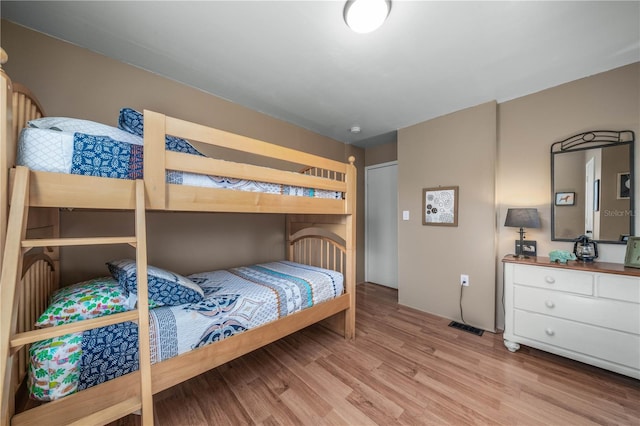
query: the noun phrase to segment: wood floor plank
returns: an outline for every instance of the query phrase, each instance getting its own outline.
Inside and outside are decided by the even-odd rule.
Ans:
[[[360,284],[357,289],[356,339],[350,342],[317,324],[154,396],[154,402],[158,425],[389,425],[458,425],[475,424],[498,425],[640,425],[640,381],[524,346],[514,354],[504,347],[501,334],[486,332],[481,337],[448,326],[449,320],[396,304],[398,291],[372,284]],[[139,416],[130,416],[115,422],[111,426],[140,425]]]
[[[246,409],[241,403],[226,383],[220,372],[216,370],[212,370],[200,376],[206,382],[201,384],[197,393],[197,402],[206,417],[209,424],[221,425],[228,424],[250,424],[250,417]]]

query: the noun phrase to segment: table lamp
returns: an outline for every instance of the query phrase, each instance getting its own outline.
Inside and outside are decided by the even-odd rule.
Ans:
[[[540,222],[537,209],[533,208],[508,208],[504,226],[519,228],[520,244],[518,249],[513,257],[522,258],[527,258],[528,256],[523,256],[523,249],[524,247],[523,242],[525,233],[524,228],[540,228]]]

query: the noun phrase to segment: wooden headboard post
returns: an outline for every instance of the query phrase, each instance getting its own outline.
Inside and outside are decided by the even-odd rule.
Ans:
[[[356,235],[356,207],[357,199],[356,195],[357,191],[357,170],[355,166],[355,157],[351,155],[348,159],[349,163],[345,176],[345,181],[347,185],[347,192],[349,195],[347,199],[346,208],[346,252],[347,257],[345,274],[348,287],[348,291],[352,293],[350,307],[345,314],[345,337],[351,338],[355,338],[355,331],[356,283],[356,243],[357,239]]]
[[[44,111],[41,105],[34,95],[24,86],[18,83],[12,82],[1,66],[7,62],[8,56],[4,50],[0,48],[0,160],[0,269],[3,256],[7,229],[10,193],[10,171],[16,164],[16,159],[18,140],[21,130],[26,126],[28,121],[43,117]],[[42,209],[31,212],[29,218],[28,231],[31,237],[49,237],[54,238],[59,236],[59,212],[58,208]],[[59,278],[59,248],[49,249],[48,253],[55,265],[56,274]]]
[[[9,188],[9,169],[14,163],[8,159],[14,156],[15,148],[15,144],[12,139],[12,128],[6,124],[11,123],[12,115],[12,84],[10,79],[1,66],[6,63],[8,56],[4,50],[0,47],[0,153],[0,259],[3,258],[8,218]]]

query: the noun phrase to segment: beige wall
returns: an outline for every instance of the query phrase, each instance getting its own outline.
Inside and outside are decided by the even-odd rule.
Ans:
[[[116,125],[119,109],[126,106],[140,110],[151,109],[170,115],[342,161],[354,154],[359,171],[358,206],[364,206],[364,150],[350,146],[246,108],[160,76],[35,32],[3,20],[1,28],[2,46],[10,57],[5,69],[13,80],[26,85],[36,94],[49,116],[70,116]],[[182,257],[181,264],[175,267],[182,272],[197,271],[284,257],[284,217],[271,215],[198,215],[186,214],[173,216],[165,215],[151,216],[149,238],[152,243],[157,238],[164,240],[162,245],[150,244],[150,260],[174,264]],[[69,249],[62,252],[62,270],[64,283],[70,282],[80,274],[86,276],[107,271],[101,264],[95,265],[82,253]],[[111,218],[101,214],[99,219],[82,214],[64,212],[62,234],[69,234],[80,228],[110,226],[121,217],[115,212]],[[198,223],[200,231],[208,234],[192,239],[189,244],[189,255],[166,249],[176,242],[180,248],[185,242],[177,231],[186,222]],[[357,276],[359,281],[364,280],[363,217],[361,207],[358,216],[358,255]],[[123,248],[116,252],[110,252],[105,255],[111,257],[127,254],[127,249]],[[168,253],[177,254],[178,258],[168,257]],[[154,228],[163,235],[154,235]]]
[[[152,212],[147,215],[147,236],[149,263],[162,266],[178,273],[185,274],[262,262],[283,259],[284,235],[282,231],[285,225],[283,215],[265,215],[190,213],[175,212],[171,213]],[[134,219],[132,212],[105,212],[75,211],[61,215],[61,225],[68,237],[93,235],[97,232],[104,236],[134,235]],[[109,275],[104,262],[121,257],[135,257],[135,249],[117,246],[100,247],[68,247],[64,249],[64,279],[68,284],[101,274]],[[188,241],[184,239],[185,234],[189,236]]]
[[[617,146],[619,147],[609,148],[602,150],[601,181],[601,202],[599,214],[600,222],[600,233],[599,238],[605,240],[618,240],[622,234],[628,234],[628,216],[611,214],[613,212],[622,212],[630,210],[630,199],[617,199],[617,186],[618,174],[630,172],[627,167],[620,167],[628,162],[629,152],[627,146]]]
[[[538,207],[543,228],[527,231],[527,238],[538,241],[538,255],[547,255],[551,250],[558,249],[572,250],[572,243],[550,241],[551,192],[550,185],[550,147],[552,143],[587,130],[634,130],[637,138],[640,128],[640,63],[636,63],[499,104],[498,109],[498,167],[497,171],[498,241],[498,259],[512,252],[516,235],[512,229],[503,227],[507,207]],[[624,261],[625,245],[600,244],[600,260],[619,263]],[[501,300],[502,290],[502,264],[498,262],[498,293],[497,301]],[[502,328],[504,322],[501,301],[497,308],[497,325]],[[635,171],[639,170],[638,161],[639,155],[636,142],[635,153]],[[636,236],[639,229],[640,221],[636,214],[635,221]],[[639,173],[636,173],[634,187],[639,188]],[[638,197],[634,211],[638,211]]]
[[[371,147],[365,148],[365,166],[375,165],[398,160],[397,151],[397,142],[398,141],[394,142],[378,145]]]
[[[460,319],[459,301],[461,289],[460,274],[469,274],[471,286],[463,288],[463,315],[466,322],[486,330],[494,330],[495,298],[495,172],[496,150],[496,102],[490,102],[399,130],[398,135],[398,173],[399,211],[410,210],[410,221],[399,221],[398,243],[399,303],[451,319]],[[458,227],[422,226],[422,188],[459,185]]]
[[[556,237],[565,239],[575,238],[585,232],[585,177],[585,151],[579,151],[577,152],[557,154],[554,157],[554,172],[555,176],[554,183],[557,192],[574,192],[574,205],[563,205],[555,207],[555,233]]]
[[[514,252],[514,242],[519,237],[515,229],[504,227],[506,210],[511,207],[535,207],[539,211],[542,228],[527,230],[527,239],[538,241],[538,255],[545,256],[553,249],[572,250],[573,243],[551,241],[550,232],[551,199],[550,176],[550,148],[552,143],[587,130],[632,130],[640,134],[640,63],[636,63],[499,104],[485,104],[399,130],[398,135],[398,171],[399,210],[411,210],[411,221],[399,221],[399,295],[400,303],[453,319],[460,319],[458,304],[460,273],[470,274],[470,287],[465,290],[463,304],[465,322],[486,329],[503,328],[504,320],[502,301],[502,257]],[[438,185],[460,185],[460,222],[458,228],[421,226],[421,188]],[[624,262],[625,245],[601,244],[599,261]],[[635,144],[635,171],[639,170],[639,152]],[[640,187],[640,173],[636,173],[634,187]],[[640,225],[640,219],[635,215],[636,236]],[[638,211],[640,200],[637,196],[634,211]],[[495,201],[492,193],[495,184]]]

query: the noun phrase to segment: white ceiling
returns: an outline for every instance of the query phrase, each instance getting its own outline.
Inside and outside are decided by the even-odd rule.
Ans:
[[[471,2],[394,1],[387,21],[378,31],[368,34],[352,33],[343,21],[344,1],[215,1],[186,2],[10,1],[1,1],[1,17],[183,83],[335,139],[364,147],[395,140],[395,130],[490,100],[505,101],[640,60],[640,2],[539,2],[535,1]],[[363,130],[356,136],[348,129],[357,125]]]

